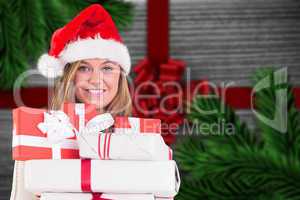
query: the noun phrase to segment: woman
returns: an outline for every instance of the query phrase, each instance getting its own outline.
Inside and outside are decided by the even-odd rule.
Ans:
[[[78,102],[94,104],[100,113],[109,112],[113,115],[131,115],[131,111],[132,107],[127,78],[130,71],[130,56],[127,48],[124,44],[112,19],[102,6],[95,4],[85,9],[81,12],[71,21],[63,27],[55,31],[52,37],[49,53],[42,55],[38,62],[38,69],[45,77],[52,78],[60,77],[57,81],[51,103],[51,109],[55,110],[60,109],[65,101],[72,102]],[[36,196],[29,193],[24,189],[23,178],[23,171],[24,163],[21,161],[16,161],[15,165],[11,200],[19,200],[36,199]]]

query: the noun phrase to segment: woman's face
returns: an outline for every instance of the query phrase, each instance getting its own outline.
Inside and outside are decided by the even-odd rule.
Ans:
[[[74,80],[75,86],[75,96],[80,102],[92,104],[96,105],[97,109],[102,109],[106,107],[110,103],[117,93],[118,89],[119,80],[121,71],[120,67],[117,63],[104,59],[87,59],[82,61],[79,67],[76,72]]]

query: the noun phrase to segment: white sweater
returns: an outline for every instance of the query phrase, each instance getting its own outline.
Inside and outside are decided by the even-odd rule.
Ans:
[[[24,161],[15,161],[14,168],[13,178],[12,185],[11,195],[10,200],[35,200],[37,199],[34,194],[31,193],[25,190],[24,185]]]

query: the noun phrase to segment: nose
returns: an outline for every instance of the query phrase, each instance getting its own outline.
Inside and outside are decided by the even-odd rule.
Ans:
[[[92,84],[99,84],[103,83],[104,79],[104,74],[99,70],[93,70],[93,71],[90,77],[89,82]]]

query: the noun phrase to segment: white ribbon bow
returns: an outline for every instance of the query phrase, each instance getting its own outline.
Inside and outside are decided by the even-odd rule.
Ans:
[[[42,122],[38,124],[38,128],[45,134],[47,134],[47,137],[51,143],[58,143],[67,138],[73,137],[78,132],[71,123],[69,117],[62,111],[49,111],[48,113],[44,111],[44,122]]]
[[[110,127],[114,124],[114,120],[110,113],[103,113],[105,114],[101,114],[94,117],[90,120],[87,123],[83,130],[83,133],[86,134],[99,134],[99,132],[104,130]]]
[[[72,124],[70,121],[69,117],[62,111],[50,111],[44,113],[44,122],[42,122],[38,124],[38,128],[45,134],[47,134],[47,138],[48,138],[50,142],[55,144],[60,142],[67,138],[74,137],[76,133],[77,136],[81,134]],[[110,113],[106,113],[98,115],[97,115],[87,122],[86,126],[83,128],[81,132],[85,134],[98,134],[99,132],[104,130],[110,127],[114,124],[114,120]]]

